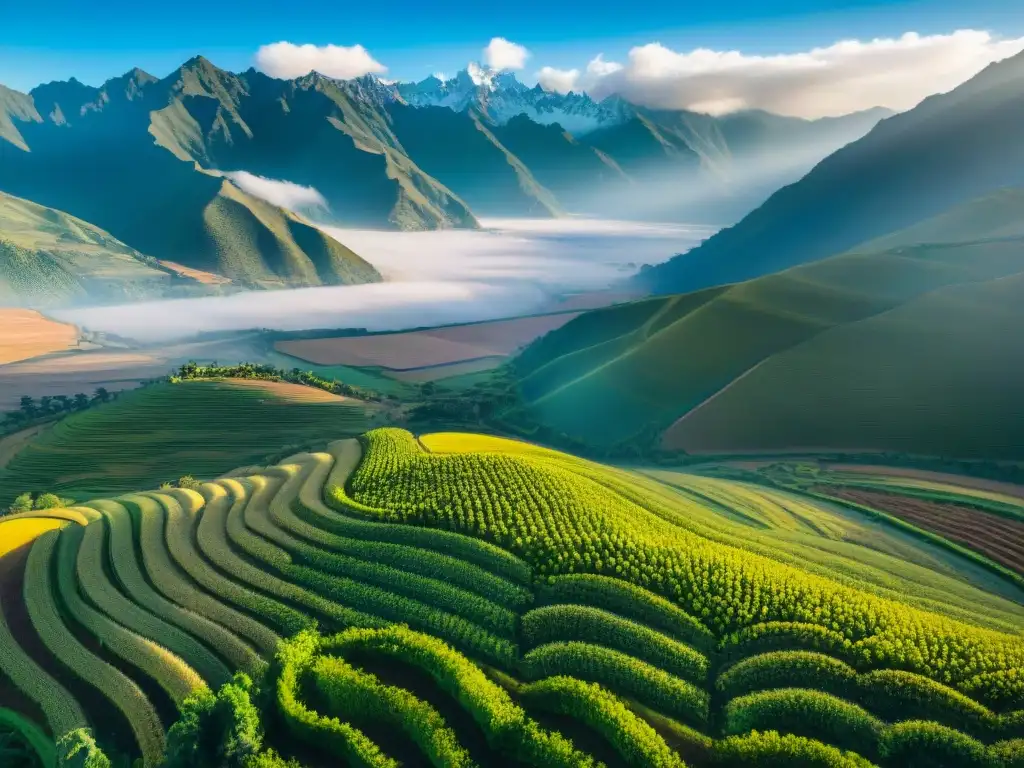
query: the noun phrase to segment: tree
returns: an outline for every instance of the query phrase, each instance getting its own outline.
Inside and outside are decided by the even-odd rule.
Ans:
[[[33,507],[33,501],[31,493],[25,492],[16,497],[8,510],[9,513],[13,514],[30,511]]]
[[[33,508],[37,510],[54,509],[65,506],[64,501],[58,495],[51,493],[44,493],[37,497],[34,503]]]
[[[77,393],[74,397],[74,406],[76,410],[83,410],[89,406],[89,398],[86,394],[82,393]]]
[[[58,767],[63,768],[111,768],[111,762],[101,750],[88,729],[82,728],[70,732],[61,737],[57,742],[58,754]]]
[[[252,700],[254,689],[252,681],[245,673],[237,673],[232,682],[223,685],[216,695],[207,690],[198,693],[183,701],[179,720],[169,731],[164,768],[245,768],[260,751],[263,738],[259,712]]]
[[[71,406],[71,401],[67,395],[56,395],[52,398],[57,404],[57,410],[64,411],[69,410]]]
[[[31,396],[24,395],[20,399],[20,410],[30,417],[35,415],[36,411],[34,400]]]
[[[190,475],[180,477],[177,484],[179,488],[190,490],[198,490],[202,483]]]
[[[39,408],[43,414],[47,414],[51,412],[52,402],[53,398],[49,396],[41,396],[39,404]]]

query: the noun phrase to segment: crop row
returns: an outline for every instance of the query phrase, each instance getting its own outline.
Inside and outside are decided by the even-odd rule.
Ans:
[[[358,671],[342,659],[334,656],[319,657],[312,665],[311,676],[318,698],[328,715],[343,717],[350,721],[375,722],[403,731],[414,741],[432,765],[438,768],[476,768],[469,753],[459,742],[457,735],[446,723],[436,709],[404,689],[381,684],[374,676]]]
[[[861,674],[840,660],[819,653],[802,651],[778,651],[748,658],[729,668],[719,676],[715,686],[724,696],[731,698],[768,689],[794,687],[811,688],[840,696],[863,706],[875,715],[889,722],[907,719],[930,720],[971,732],[980,738],[997,737],[1001,734],[1024,736],[1024,712],[999,715],[958,691],[919,675],[901,670],[878,670]]]
[[[625,653],[684,679],[701,684],[706,683],[708,672],[708,658],[690,647],[637,623],[598,608],[574,605],[554,605],[533,610],[523,615],[521,629],[524,647],[529,648],[556,641],[582,641],[607,647]]]
[[[520,692],[521,698],[528,709],[536,709],[570,717],[581,722],[603,736],[628,765],[638,768],[686,768],[683,760],[669,748],[664,739],[645,721],[632,712],[615,696],[596,684],[582,681],[572,677],[554,676],[526,686]]]
[[[706,726],[709,713],[709,698],[707,693],[695,685],[665,671],[618,651],[587,643],[573,641],[548,643],[534,649],[522,657],[520,667],[527,679],[534,680],[552,676],[569,676],[600,684],[619,694],[630,696],[662,713],[700,727]]]
[[[0,602],[0,668],[14,686],[39,706],[43,713],[49,730],[55,737],[89,724],[79,704],[67,690],[32,659],[18,643],[6,621],[2,602]]]
[[[1024,760],[1024,740],[1001,741],[989,747],[958,730],[930,721],[908,719],[890,726],[854,704],[819,691],[794,688],[784,688],[746,695],[730,701],[724,709],[724,729],[727,734],[740,734],[755,730],[773,729],[818,740],[881,761],[883,765],[898,768],[910,766],[954,766],[986,768],[999,764],[997,756],[1009,756]]]
[[[508,608],[497,604],[477,594],[450,583],[408,572],[401,569],[319,548],[298,540],[296,536],[315,541],[324,533],[297,518],[291,508],[297,483],[306,483],[311,469],[317,469],[317,465],[307,464],[298,476],[290,478],[270,502],[269,511],[275,530],[288,535],[280,542],[295,559],[319,570],[382,587],[389,591],[422,601],[439,609],[459,615],[503,636],[510,637],[515,633],[516,614]],[[325,547],[330,547],[333,539],[341,538],[325,533],[320,543]],[[306,454],[303,459],[309,461],[315,457]],[[409,560],[417,560],[417,555],[411,554]]]
[[[24,598],[33,626],[44,645],[64,667],[98,690],[123,713],[141,750],[147,768],[157,766],[162,759],[165,740],[164,730],[158,715],[146,696],[132,680],[94,655],[82,645],[64,623],[54,597],[55,592],[51,569],[57,555],[58,531],[43,534],[32,546],[26,567],[24,585]]]
[[[257,651],[270,656],[280,639],[275,633],[243,612],[231,607],[228,603],[242,604],[237,595],[245,591],[212,569],[196,551],[192,540],[188,517],[176,501],[165,499],[168,509],[155,498],[144,496],[126,496],[121,499],[138,526],[141,551],[147,574],[157,589],[180,605],[187,605],[222,626],[240,640],[235,642],[229,638],[223,647],[223,656],[237,669],[252,671],[263,663]]]
[[[544,730],[513,702],[506,691],[488,678],[473,662],[438,639],[400,626],[392,626],[381,630],[353,629],[323,641],[321,653],[331,654],[357,651],[395,660],[412,666],[427,674],[468,713],[481,729],[491,748],[522,763],[540,768],[592,768],[595,764],[592,758],[576,750],[571,743],[558,733]]]
[[[178,673],[171,679],[180,680],[184,694],[188,695],[203,682],[207,685],[218,687],[230,679],[230,672],[216,656],[189,634],[141,607],[131,599],[127,598],[108,577],[104,561],[105,526],[101,520],[79,530],[82,534],[73,577],[88,600],[114,622],[136,637],[147,639],[166,651],[168,661]],[[135,559],[134,546],[130,538],[119,547],[112,543],[110,550],[115,572],[122,584],[126,583],[122,576],[127,570],[126,561]],[[74,536],[74,530],[65,534],[69,549]],[[136,573],[142,584],[141,574]]]
[[[702,624],[670,601],[647,590],[622,580],[593,574],[577,573],[552,578],[546,583],[539,585],[536,601],[541,605],[563,603],[582,604],[606,609],[654,628],[705,652],[713,650],[716,645],[716,638]]]
[[[325,528],[343,536],[408,545],[449,555],[479,566],[502,578],[521,585],[529,585],[533,580],[533,572],[528,563],[494,544],[444,531],[398,524],[402,520],[387,510],[369,507],[353,499],[346,491],[352,473],[360,462],[362,451],[359,441],[353,439],[335,442],[328,448],[336,460],[322,491],[312,486],[304,487],[299,499],[305,507],[319,515]]]
[[[540,582],[569,573],[592,573],[615,577],[652,591],[682,607],[720,638],[754,624],[773,622],[814,624],[832,630],[849,642],[858,667],[902,667],[958,688],[982,673],[1024,668],[1024,645],[1018,637],[979,628],[856,589],[794,567],[705,538],[652,513],[607,485],[578,473],[567,464],[537,456],[501,454],[426,454],[407,431],[380,428],[363,436],[368,452],[349,483],[352,497],[378,517],[417,526],[446,529],[496,543],[531,564]]]
[[[292,583],[303,587],[332,612],[324,615],[341,620],[341,626],[380,626],[385,620],[404,622],[421,630],[431,632],[451,641],[462,649],[499,663],[510,664],[515,656],[515,648],[510,640],[494,635],[468,619],[441,610],[427,604],[374,585],[294,564],[288,550],[301,549],[301,543],[277,527],[271,519],[268,504],[274,504],[269,498],[277,486],[264,477],[252,476],[246,480],[256,486],[242,515],[235,507],[229,515],[228,528],[232,540],[250,554],[275,568]],[[294,471],[287,483],[301,482],[301,475]],[[276,492],[287,499],[289,489],[283,488]],[[238,484],[236,480],[223,480],[224,485]],[[250,534],[246,526],[259,533],[260,537]]]

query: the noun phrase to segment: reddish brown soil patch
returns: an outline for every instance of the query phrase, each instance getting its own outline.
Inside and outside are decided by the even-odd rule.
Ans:
[[[348,398],[313,387],[279,381],[267,381],[252,379],[224,379],[226,385],[262,390],[273,396],[295,402],[317,402],[338,403],[348,401]]]
[[[828,468],[839,471],[871,474],[930,481],[1004,494],[1024,499],[1024,486],[1011,483],[958,474],[927,470],[899,467],[852,464],[830,464]]]
[[[877,491],[833,486],[826,486],[815,489],[835,497],[848,500],[883,511],[987,556],[991,560],[1024,575],[1024,524],[996,515],[952,504],[936,502]]]
[[[0,365],[68,349],[75,346],[78,338],[78,330],[75,326],[48,319],[36,311],[24,309],[0,308]]]
[[[555,314],[399,333],[352,337],[342,337],[278,342],[274,346],[281,352],[320,365],[372,366],[396,370],[406,370],[451,364],[487,358],[508,356],[537,338],[564,325],[579,315],[576,311]]]
[[[504,358],[500,357],[492,357],[475,360],[460,362],[447,365],[435,366],[404,371],[388,371],[387,373],[390,377],[401,381],[417,383],[440,380],[445,378],[491,370],[497,367],[503,362]]]

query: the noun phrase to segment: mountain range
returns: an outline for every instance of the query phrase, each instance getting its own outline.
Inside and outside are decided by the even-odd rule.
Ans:
[[[1024,345],[1017,330],[1024,324],[1024,146],[1018,130],[1024,116],[1024,60],[1023,54],[992,65],[959,87],[879,124],[872,132],[826,158],[801,180],[784,188],[730,229],[723,230],[687,253],[639,273],[631,287],[663,295],[586,313],[539,340],[515,361],[523,420],[591,445],[616,448],[654,440],[671,449],[697,453],[783,452],[797,450],[890,451],[948,457],[1024,458],[1024,410],[1019,406],[1018,385],[1024,375]]]
[[[638,275],[633,284],[650,293],[676,293],[741,281],[844,252],[860,244],[916,224],[960,204],[989,195],[1000,188],[1024,185],[1024,148],[1019,129],[1024,119],[1024,53],[993,64],[954,90],[929,97],[913,109],[880,122],[868,134],[827,156],[800,180],[782,188],[735,225],[722,230],[692,250]],[[989,208],[989,200],[971,215]]]
[[[163,79],[136,69],[96,87],[72,80],[43,84],[25,95],[0,86],[0,190],[87,221],[146,256],[217,274],[248,286],[335,284],[379,279],[375,271],[350,251],[309,225],[315,221],[337,225],[410,230],[478,226],[477,217],[550,216],[579,213],[658,220],[734,220],[781,183],[794,179],[831,150],[863,134],[888,113],[877,109],[836,119],[809,121],[756,112],[717,117],[693,113],[644,110],[614,97],[599,103],[582,94],[562,95],[524,86],[513,75],[471,67],[446,82],[433,77],[416,84],[388,84],[371,75],[345,82],[314,73],[291,80],[274,79],[253,69],[234,75],[197,56]],[[239,171],[315,189],[324,204],[291,212],[255,197],[231,179]]]

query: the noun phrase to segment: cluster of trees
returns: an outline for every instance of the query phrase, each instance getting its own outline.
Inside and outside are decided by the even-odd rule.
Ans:
[[[112,393],[103,387],[98,387],[91,397],[83,392],[72,396],[66,395],[41,396],[38,400],[28,395],[22,396],[18,410],[6,412],[0,424],[0,432],[8,433],[72,413],[84,410],[94,405],[108,402],[115,397],[117,393]]]
[[[38,510],[55,509],[67,507],[74,504],[74,500],[61,497],[53,493],[43,492],[34,497],[31,492],[24,492],[16,497],[11,505],[7,508],[6,513],[14,514]]]
[[[264,364],[244,362],[234,365],[221,366],[214,362],[208,365],[201,365],[193,360],[181,366],[169,379],[173,383],[188,380],[232,378],[287,382],[316,388],[332,393],[380,403],[384,398],[380,393],[348,384],[339,380],[322,377],[311,371],[304,371],[298,368],[282,369],[269,364]]]

